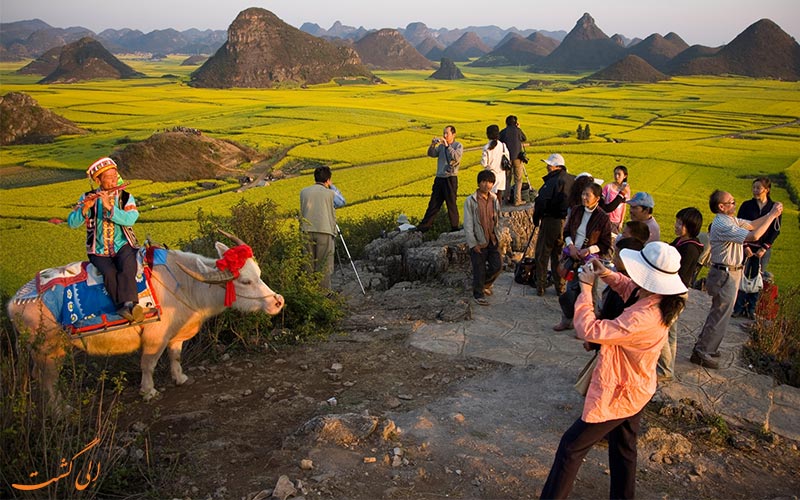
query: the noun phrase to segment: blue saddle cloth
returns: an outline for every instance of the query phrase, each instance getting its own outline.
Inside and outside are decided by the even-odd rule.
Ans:
[[[17,294],[16,298],[22,300],[40,298],[55,318],[67,331],[76,332],[90,331],[128,322],[116,313],[116,309],[105,287],[102,274],[90,262],[75,262],[62,267],[43,270]],[[139,304],[147,310],[155,310],[157,302],[145,276],[143,261],[144,249],[137,252],[138,266],[136,276],[137,290],[139,294]],[[166,265],[166,249],[155,249],[153,265]]]

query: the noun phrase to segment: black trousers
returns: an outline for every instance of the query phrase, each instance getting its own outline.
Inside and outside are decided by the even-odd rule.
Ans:
[[[490,242],[486,247],[482,248],[480,252],[476,252],[471,249],[469,253],[472,266],[473,278],[473,294],[474,298],[484,297],[484,289],[492,285],[499,275],[502,267],[501,258],[496,244]]]
[[[446,203],[451,229],[457,229],[459,226],[459,215],[457,203],[458,179],[455,175],[448,177],[435,177],[428,207],[424,216],[418,227],[419,230],[425,231],[431,228],[435,217],[438,213],[443,203]]]
[[[541,499],[562,499],[568,497],[573,487],[576,476],[583,460],[593,446],[607,435],[609,443],[608,449],[610,473],[610,488],[609,499],[633,499],[635,495],[635,478],[637,458],[637,436],[640,429],[641,411],[633,416],[600,423],[587,423],[579,418],[562,436],[554,461],[541,494]]]
[[[544,289],[547,282],[547,267],[549,262],[554,285],[557,291],[561,290],[564,285],[564,281],[557,273],[558,262],[564,245],[563,235],[564,219],[544,216],[541,220],[535,248],[536,268],[537,288]]]
[[[112,257],[93,255],[88,255],[90,262],[103,274],[105,287],[115,305],[118,309],[128,302],[138,303],[138,295],[136,281],[137,266],[136,251],[130,244],[126,244]]]

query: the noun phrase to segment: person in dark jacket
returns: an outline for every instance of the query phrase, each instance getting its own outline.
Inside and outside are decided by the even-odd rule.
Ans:
[[[782,218],[780,215],[758,240],[744,243],[744,257],[745,275],[750,276],[754,273],[765,272],[771,257],[771,248],[780,233]],[[754,220],[766,214],[771,210],[775,202],[770,198],[771,182],[768,177],[759,177],[753,181],[752,186],[753,198],[742,203],[736,216],[741,219]],[[755,308],[759,293],[748,293],[740,290],[738,293],[732,317],[744,317],[755,318]]]
[[[582,264],[591,257],[607,258],[610,254],[611,246],[611,224],[607,213],[600,208],[599,204],[602,194],[602,187],[596,183],[592,183],[584,189],[582,198],[583,204],[572,209],[564,227],[565,252],[569,253],[570,257]],[[565,292],[558,297],[562,312],[561,321],[552,328],[556,331],[561,331],[573,328],[573,321],[575,303],[581,290],[579,277],[577,271],[568,283]]]
[[[547,166],[547,174],[542,178],[544,182],[534,203],[533,223],[539,230],[535,248],[537,295],[542,296],[546,287],[547,267],[549,261],[556,291],[559,295],[564,292],[565,286],[564,282],[559,276],[557,272],[558,261],[563,248],[563,240],[562,235],[567,214],[567,198],[575,178],[568,173],[564,159],[561,154],[551,154],[546,160],[542,160]]]
[[[522,205],[525,203],[522,199],[522,181],[525,165],[519,155],[523,150],[524,144],[527,140],[526,136],[519,126],[518,118],[513,115],[509,115],[506,119],[506,127],[500,132],[499,139],[508,147],[509,156],[512,161],[513,168],[514,186],[513,195],[511,190],[508,188],[508,203],[517,206]]]

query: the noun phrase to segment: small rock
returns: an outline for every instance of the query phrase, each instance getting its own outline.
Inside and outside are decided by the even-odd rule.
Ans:
[[[283,364],[287,362],[285,359],[281,358],[277,358],[272,362],[275,364]]]
[[[402,400],[412,400],[414,399],[413,395],[407,394],[398,394],[398,396],[397,397]]]
[[[142,433],[143,431],[147,429],[147,425],[144,422],[138,421],[131,425],[132,430],[138,433]]]
[[[242,391],[242,396],[247,396],[251,395],[253,391],[249,389],[245,389],[247,390]]]
[[[222,355],[221,360],[221,361],[225,362],[230,360],[231,358],[230,354],[226,353]]]
[[[382,431],[382,436],[383,440],[387,441],[395,439],[400,435],[401,431],[392,420],[387,419],[387,420]]]
[[[262,490],[254,495],[249,499],[252,500],[264,500],[270,496],[271,494],[270,490]]]
[[[303,470],[312,470],[313,468],[313,461],[309,459],[302,459],[300,462],[300,468]]]
[[[403,451],[402,448],[399,447],[395,447],[393,450],[393,454],[396,456],[401,456],[403,455]]]
[[[340,373],[343,369],[343,365],[340,363],[333,363],[331,366],[330,370],[336,373]]]
[[[402,405],[402,403],[398,398],[394,397],[391,397],[387,398],[386,403],[391,409],[394,409]]]
[[[395,455],[392,460],[392,467],[399,467],[403,464],[403,460],[402,457]]]
[[[228,394],[223,394],[218,397],[216,401],[219,403],[224,403],[229,402],[235,400],[235,396]]]
[[[431,373],[432,374],[428,374],[423,377],[423,380],[427,381],[433,379],[435,376],[435,374]]]
[[[465,419],[464,415],[460,413],[454,413],[451,418],[456,422],[460,424],[464,423]]]
[[[282,500],[286,500],[287,498],[295,495],[297,491],[290,479],[285,475],[280,476],[272,493],[272,497],[279,498]]]
[[[308,364],[307,364],[304,363],[299,365],[299,369],[304,370],[302,371],[307,371],[309,368]]]
[[[702,464],[698,463],[694,465],[693,469],[693,473],[699,476],[702,476],[707,470],[707,468]]]
[[[364,457],[363,459],[363,463],[374,463],[377,461],[376,457]]]
[[[336,406],[338,403],[337,399],[334,397],[332,397],[326,400],[326,401],[329,406]]]
[[[329,379],[333,381],[340,381],[342,377],[341,373],[329,373],[328,376]]]
[[[351,381],[344,381],[342,385],[346,387],[351,387],[355,385],[355,382]]]

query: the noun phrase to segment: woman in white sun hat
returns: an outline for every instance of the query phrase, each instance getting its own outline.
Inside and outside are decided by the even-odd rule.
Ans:
[[[642,251],[623,249],[619,254],[630,277],[608,270],[597,260],[592,260],[580,270],[581,291],[575,306],[574,325],[579,338],[600,346],[598,361],[592,375],[581,416],[563,435],[548,477],[540,498],[566,498],[570,493],[580,465],[592,446],[607,436],[609,442],[610,498],[635,498],[636,446],[642,410],[655,392],[657,383],[656,365],[670,326],[684,308],[686,287],[679,276],[680,256],[677,250],[666,243],[658,241],[647,244]],[[599,320],[595,317],[591,289],[596,276],[600,278],[627,301],[632,293],[638,293],[638,300],[614,320]]]

